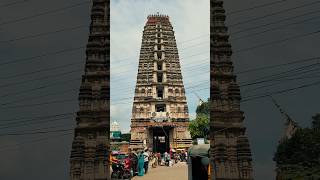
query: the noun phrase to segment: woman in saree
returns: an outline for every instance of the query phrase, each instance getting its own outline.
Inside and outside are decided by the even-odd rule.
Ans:
[[[142,152],[140,152],[138,156],[138,176],[143,176],[144,174],[144,157]]]

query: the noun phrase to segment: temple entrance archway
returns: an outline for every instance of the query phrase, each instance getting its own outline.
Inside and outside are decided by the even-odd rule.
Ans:
[[[153,152],[161,152],[159,153],[169,152],[170,148],[170,144],[169,139],[170,138],[169,131],[170,129],[166,127],[155,127],[151,129],[153,136],[153,142],[152,149],[153,147]]]

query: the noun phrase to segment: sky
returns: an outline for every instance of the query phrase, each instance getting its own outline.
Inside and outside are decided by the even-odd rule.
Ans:
[[[0,95],[0,180],[44,180],[68,179],[69,159],[73,135],[72,131],[39,135],[2,136],[6,133],[15,133],[24,131],[64,129],[72,129],[75,125],[75,118],[71,115],[48,119],[43,116],[74,112],[78,110],[78,92],[80,84],[80,78],[83,73],[85,58],[85,49],[76,49],[86,45],[88,39],[90,3],[81,4],[72,8],[25,19],[36,14],[57,9],[79,3],[77,0],[30,0],[20,4],[5,6],[11,0],[0,0]],[[143,1],[132,3],[134,1],[112,1],[112,7],[123,6],[116,12],[111,9],[111,17],[119,19],[111,24],[117,30],[111,34],[111,53],[116,53],[111,58],[111,74],[115,74],[111,83],[111,92],[119,91],[118,97],[112,97],[112,104],[116,105],[116,100],[123,97],[120,93],[129,97],[134,88],[143,27],[148,14],[158,12],[169,15],[174,28],[181,62],[183,79],[186,86],[194,83],[193,79],[198,83],[204,82],[197,73],[202,65],[193,71],[192,65],[203,61],[203,71],[210,69],[205,66],[207,56],[187,57],[206,51],[209,45],[205,35],[209,26],[201,17],[206,18],[205,6],[206,2],[196,5],[191,0],[179,1],[160,1],[165,3],[157,5],[144,5]],[[319,34],[298,37],[320,29],[319,7],[320,3],[307,6],[253,21],[248,20],[316,1],[314,0],[288,0],[275,5],[228,15],[227,22],[231,36],[232,47],[235,52],[232,57],[236,73],[250,69],[291,62],[301,59],[319,56]],[[283,132],[284,119],[268,97],[240,103],[245,115],[245,122],[253,156],[255,179],[264,180],[274,179],[274,164],[272,158],[279,140]],[[258,78],[305,66],[308,72],[292,71],[286,81],[274,81],[267,83],[241,87],[242,98],[262,93],[297,87],[309,83],[319,81],[319,75],[317,60],[300,63],[238,74],[237,81],[241,84],[251,82]],[[274,97],[287,113],[303,127],[310,125],[312,115],[319,112],[319,86],[313,86],[282,94],[274,95]],[[271,2],[267,0],[224,0],[227,13]],[[121,124],[129,121],[132,101],[117,101],[125,104],[120,107],[112,106],[111,113],[118,111],[123,113],[121,117],[113,117]],[[187,96],[191,116],[197,103],[196,96],[191,93]],[[53,55],[43,56],[45,54],[72,48],[76,50]],[[296,36],[290,40],[263,46],[258,45]],[[206,92],[197,92],[201,98],[206,98]],[[112,87],[115,80],[124,86]],[[39,34],[54,31],[58,32],[40,36]],[[43,118],[28,120],[25,117],[39,117]],[[140,6],[145,7],[140,13],[136,14]],[[123,71],[129,74],[118,77]],[[119,13],[118,17],[113,17],[112,13]],[[32,38],[22,38],[22,37],[38,35]],[[58,103],[47,103],[53,101],[65,101]],[[292,18],[302,14],[307,15],[296,18]],[[304,76],[312,78],[297,79]],[[238,51],[248,47],[247,51]],[[273,83],[278,83],[271,86],[265,86]],[[26,59],[35,56],[39,58]],[[60,66],[55,69],[47,69]],[[127,89],[127,94],[123,89]],[[201,86],[206,87],[205,83]]]

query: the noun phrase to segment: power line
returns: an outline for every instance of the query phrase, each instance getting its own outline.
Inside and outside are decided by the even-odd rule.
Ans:
[[[72,79],[64,81],[57,81],[53,83],[45,85],[39,86],[35,88],[27,89],[23,91],[13,92],[8,93],[0,96],[1,97],[15,96],[18,95],[27,93],[32,92],[37,90],[41,90],[49,87],[63,84],[70,82],[75,82],[77,80],[81,80],[81,78],[75,78],[77,79]]]
[[[233,52],[236,53],[245,52],[247,51],[263,47],[268,46],[275,44],[281,43],[292,40],[299,38],[301,38],[309,36],[315,35],[319,33],[320,33],[320,30],[315,31],[311,32],[298,35],[287,38],[282,39],[269,42],[261,44],[256,45],[251,47],[240,49]]]
[[[282,79],[276,80],[272,80],[275,81],[281,81],[279,82],[278,82],[262,86],[260,86],[256,88],[247,90],[246,93],[258,90],[263,88],[270,87],[276,85],[283,84],[283,81],[291,81],[298,80],[307,79],[320,78],[320,76],[316,76],[320,73],[316,73],[318,74],[315,74],[311,76],[307,76],[295,78]]]
[[[279,66],[292,65],[290,64],[300,63],[304,61],[306,61],[315,60],[319,58],[317,57],[313,57],[315,58],[303,59],[297,60],[293,62],[281,64],[269,66],[259,68],[251,69],[245,71],[239,72],[239,74],[242,73],[246,73],[254,71],[267,69]],[[16,101],[13,101],[13,102],[9,102],[8,104],[8,102],[1,105],[3,105],[11,104]],[[256,81],[262,79],[260,78],[255,80],[253,81]],[[71,91],[76,91],[76,89],[72,89]],[[46,97],[46,95],[42,96],[40,97]],[[59,94],[60,92],[58,93],[52,93],[55,94]],[[284,72],[280,73],[283,74],[283,73]],[[190,89],[192,87],[191,85]],[[274,76],[276,75],[271,75]],[[266,78],[265,76],[264,78]],[[204,83],[206,83],[205,81]],[[31,99],[30,97],[29,99]]]
[[[267,76],[257,79],[252,82],[246,83],[241,84],[241,87],[250,86],[259,84],[266,83],[274,81],[290,81],[304,79],[315,78],[317,74],[313,75],[315,76],[308,77],[310,76],[295,77],[295,76],[307,74],[310,75],[309,73],[320,70],[320,68],[315,65],[320,65],[318,64],[311,64],[311,65],[300,68],[298,68],[283,72],[274,75],[268,76]],[[263,85],[265,86],[260,86],[256,88],[245,91],[247,93],[248,91],[252,91],[266,87],[275,86],[273,85],[282,84],[280,83],[271,83],[273,84]],[[318,68],[309,70],[306,68],[313,68],[313,66]],[[284,79],[287,77],[293,77],[295,78]],[[261,81],[256,81],[259,80],[262,79]],[[271,79],[266,79],[266,78],[270,78]]]
[[[51,140],[49,139],[56,140],[58,136],[59,137],[60,137],[73,134],[74,133],[64,133],[62,134],[61,134],[54,136],[51,138],[48,137],[44,138],[40,138],[29,141],[27,141],[20,143],[10,146],[4,146],[0,147],[0,151],[6,150],[8,149],[12,149],[12,147],[18,147],[22,145],[29,145],[33,143],[41,142]]]
[[[50,123],[59,121],[63,120],[67,120],[73,117],[71,117],[65,116],[67,117],[61,117],[46,119],[32,120],[34,121],[28,120],[23,120],[9,123],[3,124],[1,124],[0,128],[1,130],[6,129],[21,127],[29,126],[32,125],[36,125]]]
[[[35,71],[27,72],[22,73],[13,75],[0,77],[0,79],[9,79],[18,77],[23,76],[35,74],[41,72],[47,72],[53,70],[69,67],[70,66],[83,64],[83,62],[81,62],[77,61],[77,62],[70,63],[57,66],[56,66],[49,68],[40,69]]]
[[[131,93],[131,90],[122,88],[123,87],[120,87],[121,89],[112,88],[111,91],[124,92],[127,94],[130,90]],[[201,73],[200,73],[197,75],[208,74],[208,78],[210,74],[210,71],[206,71]],[[184,83],[185,85],[190,83],[192,81],[188,82],[189,81],[184,81]],[[119,91],[121,90],[127,90],[125,91]],[[188,89],[189,87],[185,88]],[[195,77],[195,75],[192,76]],[[205,81],[207,81],[206,79]],[[111,82],[113,82],[112,80]],[[193,86],[189,86],[191,87]],[[186,83],[187,82],[189,83]]]
[[[10,7],[16,5],[25,3],[29,1],[30,0],[21,0],[17,1],[8,3],[1,4],[0,7]]]
[[[320,85],[320,81],[319,81],[312,83],[308,84],[304,84],[304,85],[293,88],[290,88],[278,91],[270,92],[262,94],[260,94],[252,96],[244,97],[247,98],[242,101],[243,102],[245,102],[253,100],[262,98],[266,97],[270,97],[270,95],[281,94],[293,91],[304,88],[312,87],[313,86]]]
[[[46,36],[59,33],[69,31],[71,31],[83,28],[87,28],[89,26],[85,25],[87,26],[83,25],[79,25],[81,26],[77,26],[65,28],[53,31],[41,33],[30,35],[20,37],[6,40],[1,40],[0,43],[7,43],[17,41],[23,40],[36,38],[39,37]]]
[[[42,13],[37,13],[33,15],[20,18],[4,22],[0,23],[0,26],[11,24],[23,21],[28,20],[45,15],[52,14],[59,12],[60,12],[74,8],[82,5],[90,3],[90,1],[85,1],[75,4],[60,8],[47,11],[41,12]]]
[[[185,88],[186,90],[189,89],[193,89],[199,87],[201,86],[199,85],[205,85],[203,84],[209,85],[210,82],[206,80],[201,83],[195,85],[189,86]],[[116,101],[121,101],[134,98],[135,97],[129,97],[127,98],[115,99],[111,99],[109,100]],[[128,92],[130,91],[126,91],[126,95],[128,95]]]
[[[209,69],[209,66],[207,66],[211,63],[207,62],[205,63],[201,63],[195,66],[189,65],[191,66],[183,66],[186,67],[186,68],[181,69],[182,74],[183,73],[187,72],[192,71],[194,72],[197,68],[197,70],[205,69]],[[114,80],[118,81],[119,80],[124,79],[127,77],[120,78],[124,75],[128,75],[128,72],[137,72],[136,69],[137,71],[136,67],[135,69],[130,68],[129,70],[126,70],[115,73],[111,73],[114,74],[111,80],[112,81],[116,81]],[[202,60],[206,60],[208,59],[204,59]]]
[[[288,24],[283,25],[273,28],[262,31],[255,33],[251,33],[250,35],[246,35],[235,38],[231,38],[232,41],[236,41],[244,38],[257,36],[258,35],[262,34],[276,30],[279,30],[279,28],[284,27],[286,27],[299,24],[303,24],[307,22],[307,21],[316,20],[314,19],[318,20],[320,17],[320,16],[316,16],[318,17],[314,17],[300,21]]]
[[[275,5],[278,4],[286,2],[288,0],[279,0],[271,2],[270,2],[259,5],[258,5],[251,7],[243,9],[231,11],[232,12],[227,13],[227,16],[241,13],[249,11],[256,9],[262,8]]]
[[[28,80],[21,81],[17,82],[11,83],[0,85],[0,87],[5,88],[14,86],[24,84],[28,84],[28,83],[40,80],[44,80],[54,77],[54,78],[63,76],[75,73],[81,73],[79,72],[83,69],[75,69],[77,70],[73,70],[61,73],[54,74],[42,77],[32,79]]]
[[[22,58],[9,61],[2,63],[0,63],[0,66],[4,66],[5,65],[17,63],[27,61],[44,57],[49,56],[60,54],[67,53],[65,52],[70,52],[86,48],[86,46],[82,46],[80,47],[64,49],[58,51],[46,53],[41,54],[43,55],[38,55],[26,58]],[[40,70],[31,72],[27,73],[24,73],[17,75],[17,77],[20,76],[28,74],[33,74],[35,73],[45,71],[43,70]],[[14,75],[7,77],[2,77],[4,78],[8,78],[15,77],[15,75]],[[197,55],[192,55],[194,56],[199,55],[201,54],[195,54]],[[51,70],[51,68],[50,68],[47,69]],[[54,68],[52,68],[52,69],[56,69]],[[73,63],[76,64],[78,63]],[[72,64],[67,64],[70,65]],[[2,78],[1,76],[0,79]],[[127,57],[126,59],[128,59]]]
[[[52,130],[57,130],[57,128],[61,128],[61,127],[65,128],[67,126],[73,126],[71,125],[72,124],[68,125],[64,123],[64,124],[52,126],[44,126],[46,127],[40,126],[39,128],[25,129],[17,131],[11,132],[6,132],[9,133],[27,133],[37,131]]]
[[[240,87],[242,87],[259,84],[268,82],[273,81],[282,81],[284,80],[280,78],[288,77],[291,77],[296,76],[300,74],[310,73],[312,71],[318,70],[319,70],[319,68],[311,70],[311,71],[309,69],[306,73],[304,70],[304,72],[301,70],[312,67],[311,68],[317,67],[314,65],[319,65],[318,63],[314,63],[314,64],[309,65],[301,67],[300,67],[286,71],[279,73],[267,76],[265,76],[261,78],[256,79],[252,82],[253,81],[245,82],[240,83]],[[198,84],[187,88],[186,89],[199,86],[200,84]],[[289,80],[294,80],[299,79],[301,78],[297,78],[293,79],[286,79]],[[296,73],[293,75],[291,75],[287,73]],[[264,80],[262,79],[267,79],[265,78],[273,78],[271,79]],[[202,84],[208,82],[203,82]],[[299,73],[299,71],[302,71],[302,72]],[[262,80],[263,81],[258,81],[258,80]],[[283,75],[285,75],[286,74],[288,75],[284,76]],[[281,77],[278,75],[282,75]]]
[[[0,122],[6,121],[10,121],[11,123],[11,121],[22,120],[32,120],[43,119],[47,119],[49,118],[63,116],[72,115],[75,113],[73,112],[68,112],[64,113],[56,114],[52,115],[38,116],[28,117],[18,118],[4,119],[0,120]]]
[[[75,130],[73,129],[59,129],[59,130],[43,131],[28,132],[22,133],[12,133],[0,134],[0,136],[21,136],[28,135],[43,134],[53,133],[60,132],[66,132]]]
[[[58,100],[45,102],[39,103],[30,104],[24,105],[8,106],[2,107],[2,109],[9,109],[18,108],[31,107],[40,106],[47,105],[64,103],[69,102],[75,102],[78,100],[73,98],[72,99]]]
[[[67,93],[77,91],[78,93],[79,89],[69,89],[67,90],[61,91],[53,93],[51,93],[39,96],[33,97],[21,98],[17,100],[12,101],[3,103],[0,104],[0,106],[4,106],[12,104],[19,102],[25,102],[27,100],[31,100],[40,99],[54,95],[59,95]]]
[[[268,95],[266,95],[254,96],[254,97],[249,99],[241,100],[241,102],[251,101],[252,100],[259,99],[265,97],[269,97],[271,95],[276,94],[280,94],[288,92],[299,89],[304,88],[305,88],[316,85],[320,84],[320,81],[317,81],[317,82],[310,84],[303,85],[298,87],[287,89],[286,89],[279,91],[268,93]],[[47,133],[51,131],[44,131],[42,132],[30,132],[32,133],[36,133],[34,134],[40,133],[38,134]],[[18,135],[22,135],[22,133],[15,133]],[[29,134],[31,133],[24,133],[24,135]],[[12,133],[10,134],[14,135],[16,134]],[[202,89],[206,89],[208,88],[204,88]],[[72,130],[71,128],[70,130]]]
[[[19,108],[23,108],[27,107],[28,108],[32,108],[38,106],[53,104],[61,103],[70,102],[75,102],[78,100],[73,98],[71,99],[57,100],[44,102],[31,104],[18,105],[14,106],[6,106],[1,108],[4,109],[8,109]],[[128,98],[130,98],[129,96]]]
[[[287,89],[271,93],[272,94],[287,93],[287,92],[303,88],[309,87],[315,85],[320,84],[320,81],[318,81],[318,82],[306,85],[301,86],[294,88]],[[240,101],[242,102],[253,101],[251,100],[259,99],[265,97],[269,97],[270,95],[270,94],[268,95],[264,95],[263,97],[261,96],[255,97],[250,99],[242,100]],[[45,133],[47,132],[42,132]],[[36,131],[35,133],[37,133]]]
[[[80,47],[64,49],[58,51],[46,53],[43,53],[43,54],[30,57],[26,58],[22,58],[9,61],[2,63],[0,63],[0,67],[4,67],[5,65],[17,63],[23,62],[35,59],[43,58],[43,57],[55,55],[78,50],[86,48],[84,47],[86,46],[82,46]]]
[[[195,92],[198,92],[203,90],[210,89],[210,87],[205,87],[207,88],[196,89],[198,90],[192,90],[192,91],[185,93],[187,94]],[[135,102],[125,102],[121,103],[110,103],[113,105],[126,104],[132,104]]]
[[[13,83],[5,84],[6,85],[1,85],[0,87],[7,87],[24,84],[29,83],[32,81],[40,80],[45,79],[49,79],[47,78],[62,76],[72,73],[76,72],[80,72],[80,69],[76,69],[78,70],[74,70],[60,73],[56,74],[49,75],[44,77],[36,78],[26,81],[17,82]],[[77,79],[73,79],[65,81],[59,82],[61,81],[57,81],[53,83],[48,84],[44,86],[40,86],[36,88],[29,89],[19,92],[6,94],[1,96],[0,97],[6,97],[11,95],[15,95],[22,94],[26,92],[34,91],[35,90],[39,90],[47,87],[50,86],[58,84],[62,84],[66,82],[70,82],[75,80],[79,80],[81,78],[75,78]],[[1,105],[5,105],[10,104],[13,102],[5,103],[0,104]],[[46,95],[44,96],[40,96],[42,97],[46,97]],[[70,90],[73,91],[74,91],[74,89]],[[51,69],[55,69],[57,68],[53,68]],[[39,97],[34,97],[37,98]],[[200,68],[202,68],[201,66]],[[43,71],[42,69],[41,71]],[[55,92],[54,94],[56,94]],[[69,93],[69,90],[68,91]]]
[[[267,82],[272,81],[276,78],[280,78],[284,76],[280,76],[283,75],[287,74],[287,75],[283,77],[293,76],[292,75],[288,74],[289,73],[295,73],[294,76],[299,75],[297,72],[302,71],[300,74],[309,73],[310,71],[309,69],[307,72],[303,72],[303,69],[304,70],[308,70],[306,69],[311,67],[312,68],[317,66],[315,65],[319,65],[319,63],[316,63],[309,65],[301,67],[300,67],[286,71],[272,75],[265,76],[261,78],[258,78],[248,83],[240,83],[240,86],[243,87],[253,85],[259,84]],[[320,68],[318,67],[319,68],[313,70],[311,71],[318,70],[320,69]],[[265,79],[268,78],[272,78],[273,76],[273,79]]]
[[[229,27],[233,27],[236,26],[241,25],[255,21],[269,17],[277,15],[291,11],[302,8],[313,5],[320,3],[320,1],[316,1],[314,2],[308,3],[298,6],[275,12],[262,16],[257,17],[247,20],[236,23],[229,25]]]
[[[285,74],[286,73],[288,73],[294,71],[292,70],[297,71],[301,69],[302,70],[309,67],[313,67],[313,66],[318,64],[319,63],[315,63],[310,65],[299,67],[296,69],[291,70],[283,72],[282,72],[279,74],[274,74],[270,76],[271,75],[261,78],[257,78],[259,79],[254,80],[254,83],[257,84],[256,81],[270,77],[274,77]],[[314,60],[317,58],[311,58],[307,59],[303,59],[302,61],[302,59],[294,61],[294,62],[282,64],[282,66],[287,65],[289,65],[297,63],[301,63],[303,61],[307,61]],[[250,71],[255,71],[260,70],[267,69],[271,68],[271,66],[265,66],[267,67],[262,67],[254,69],[247,70],[243,72],[242,73]],[[272,67],[276,67],[278,65],[273,65]],[[258,82],[260,83],[264,83],[265,81],[261,81],[263,82]],[[271,81],[272,79],[267,81],[265,82]],[[248,83],[252,83],[252,82],[249,81]],[[113,90],[112,88],[111,91]],[[303,73],[305,73],[304,71]],[[243,83],[245,83],[244,81]]]
[[[82,78],[75,78],[77,79],[73,79],[64,81],[57,81],[53,83],[48,84],[39,86],[39,87],[28,89],[23,90],[25,91],[15,92],[13,93],[11,92],[7,94],[5,94],[1,96],[0,97],[5,97],[9,96],[14,95],[14,96],[26,93],[32,92],[36,90],[40,90],[51,86],[62,84],[73,81],[79,80]],[[75,72],[75,69],[74,71],[62,72],[64,73],[50,75],[45,77],[42,77],[34,79],[33,80],[45,79],[51,77],[56,77],[58,76],[67,74]],[[9,86],[9,85],[13,86],[14,85],[18,85],[22,83],[27,83],[31,81],[25,81],[23,82],[19,82],[18,84],[14,83],[3,85],[3,87],[5,86]],[[12,104],[12,102],[8,102],[6,103],[2,103],[2,105]],[[55,67],[51,69],[55,69],[57,67]],[[42,96],[40,97],[45,97],[46,95]],[[70,90],[73,91],[74,91],[74,89]],[[15,99],[14,103],[16,101]],[[57,93],[52,93],[55,94]],[[42,69],[41,71],[43,71]],[[35,98],[37,98],[36,96]]]
[[[319,60],[320,58],[320,56],[316,56],[316,57],[307,58],[303,59],[299,59],[292,62],[276,64],[274,65],[265,66],[251,69],[244,70],[242,71],[236,72],[237,75],[242,74],[254,72],[262,70],[273,69],[271,68],[276,68],[289,65],[301,63],[317,60]]]
[[[301,67],[287,71],[277,74],[269,76],[266,76],[269,77],[274,77],[278,75],[282,75],[287,73],[290,72],[294,72],[299,70],[303,70],[303,68],[310,67],[314,67],[315,64],[312,64],[307,66]],[[276,79],[268,79],[270,80],[265,80],[263,81],[250,83],[242,85],[243,84],[239,85],[242,87],[250,85],[258,84],[271,81],[278,80]],[[37,104],[33,104],[17,106],[9,107],[10,108],[20,107],[33,106],[43,105],[43,103],[39,103]],[[45,104],[56,103],[56,101],[52,101],[54,102],[45,102]],[[200,85],[194,85],[194,87],[198,87]],[[124,99],[128,99],[133,97],[128,97],[130,98],[122,98]],[[266,77],[262,77],[264,78],[259,78],[261,79],[265,79]],[[292,80],[294,79],[290,79],[288,80]],[[187,87],[189,88],[193,87],[191,86],[192,87]],[[280,77],[275,77],[278,78]],[[116,100],[111,100],[114,101]],[[308,72],[310,72],[309,70]],[[303,73],[305,73],[304,71]],[[288,74],[287,76],[289,76]],[[64,102],[63,100],[62,102]]]
[[[271,22],[261,25],[251,27],[242,29],[238,31],[230,33],[233,35],[235,35],[240,33],[247,32],[252,30],[259,29],[262,27],[266,27],[271,25],[283,22],[293,19],[295,19],[299,17],[302,17],[307,15],[319,13],[320,11],[318,10],[310,12],[309,12],[302,14],[291,17],[286,18]]]

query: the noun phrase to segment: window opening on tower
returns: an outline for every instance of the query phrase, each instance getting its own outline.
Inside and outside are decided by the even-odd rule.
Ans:
[[[158,67],[157,70],[161,71],[162,69],[162,63],[158,63],[157,66]]]
[[[157,52],[157,57],[158,59],[162,59],[162,53],[161,52]]]
[[[157,72],[157,81],[159,82],[163,82],[163,75],[160,71],[158,74]]]
[[[166,110],[165,104],[160,104],[156,105],[156,112],[165,112]]]
[[[163,87],[159,87],[158,89],[157,87],[157,97],[159,98],[163,98]]]

